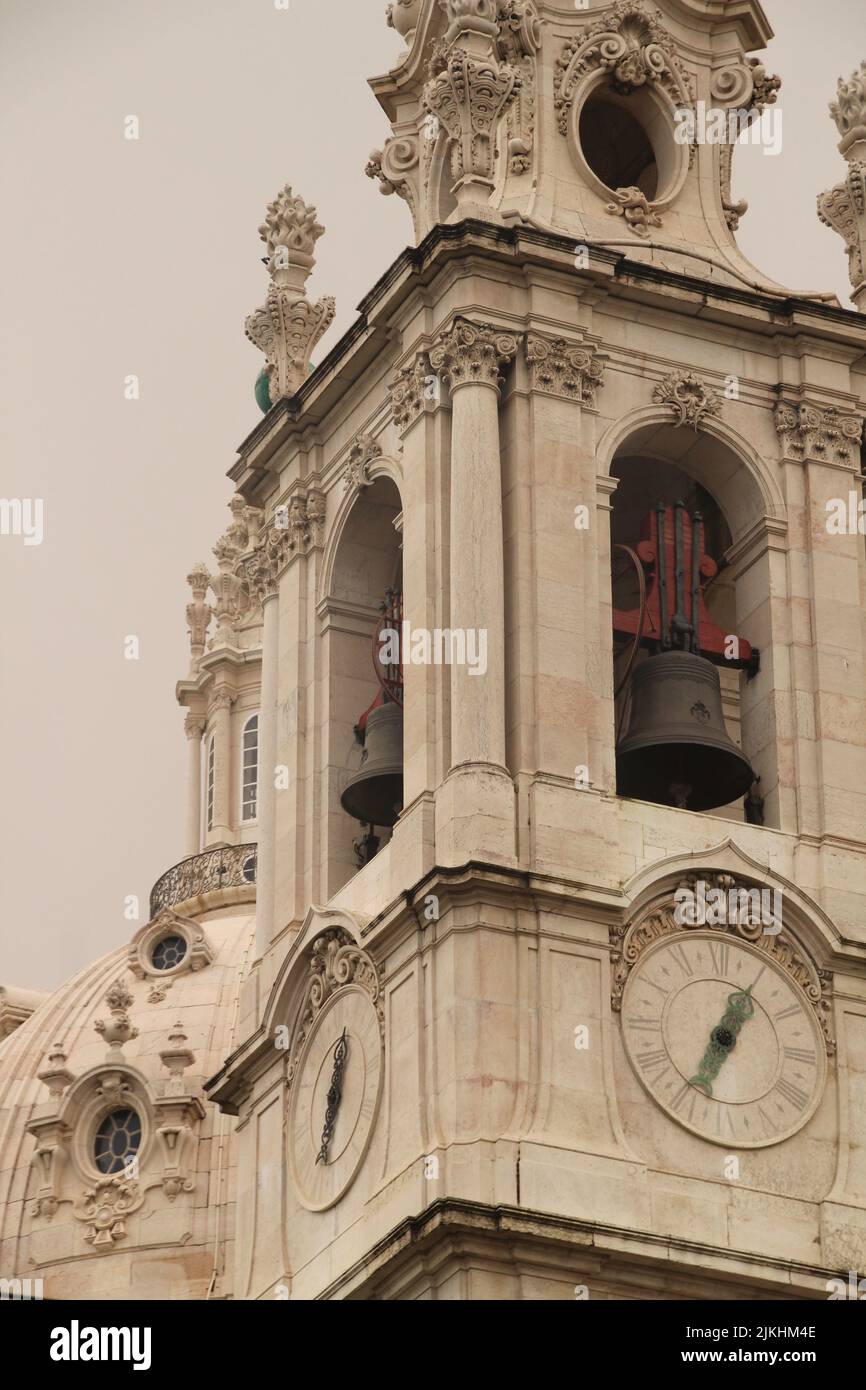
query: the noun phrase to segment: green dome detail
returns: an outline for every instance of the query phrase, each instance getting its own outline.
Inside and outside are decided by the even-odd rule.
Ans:
[[[269,393],[269,380],[266,368],[262,368],[256,379],[254,390],[256,402],[263,413],[267,414],[272,405]],[[307,375],[313,374],[315,368],[313,362],[308,362]]]

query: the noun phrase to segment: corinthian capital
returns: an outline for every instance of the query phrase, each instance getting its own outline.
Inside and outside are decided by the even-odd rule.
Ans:
[[[333,297],[325,297],[316,304],[309,302],[304,287],[315,264],[314,246],[325,230],[316,220],[316,208],[307,204],[286,185],[275,200],[268,206],[266,219],[258,231],[268,250],[268,268],[271,280],[266,303],[246,319],[246,336],[266,355],[270,403],[295,394],[307,376],[310,353],[333,320],[335,309]]]
[[[517,355],[518,337],[489,324],[476,324],[464,319],[457,319],[451,329],[442,335],[430,353],[430,361],[434,371],[440,375],[452,391],[458,386],[468,384],[484,384],[498,388],[502,380],[501,369]]]

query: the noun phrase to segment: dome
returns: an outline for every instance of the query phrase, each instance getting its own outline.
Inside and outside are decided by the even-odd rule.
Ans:
[[[247,904],[225,907],[208,920],[183,917],[182,910],[164,909],[126,944],[77,974],[47,998],[0,1045],[0,1270],[5,1278],[42,1278],[45,1298],[194,1299],[230,1297],[235,1190],[233,1121],[204,1099],[202,1083],[220,1067],[235,1045],[241,985],[254,948],[254,919]]]

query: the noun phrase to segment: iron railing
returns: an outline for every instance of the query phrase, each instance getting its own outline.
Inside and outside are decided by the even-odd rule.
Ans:
[[[257,867],[257,844],[219,847],[185,859],[171,868],[157,880],[150,894],[150,914],[151,920],[163,909],[216,889],[255,884]]]

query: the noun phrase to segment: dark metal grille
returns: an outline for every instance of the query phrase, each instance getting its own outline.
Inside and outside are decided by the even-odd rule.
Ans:
[[[163,909],[220,888],[243,886],[256,881],[257,846],[253,844],[217,848],[183,860],[165,873],[155,884],[150,895],[150,914],[151,920]]]

